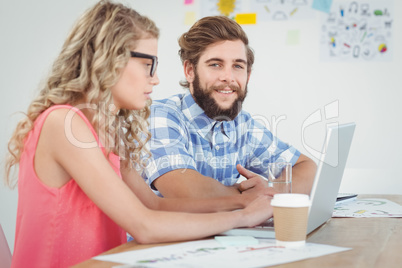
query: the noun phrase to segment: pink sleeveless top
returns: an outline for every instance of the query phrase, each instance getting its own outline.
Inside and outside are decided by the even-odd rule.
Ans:
[[[18,196],[18,204],[14,252],[12,262],[12,267],[67,267],[78,263],[126,242],[126,232],[116,224],[107,216],[90,200],[73,179],[60,188],[48,187],[39,180],[34,169],[34,158],[37,145],[43,124],[49,113],[56,109],[64,108],[73,109],[88,125],[99,144],[99,140],[97,135],[90,123],[81,111],[68,105],[55,105],[43,112],[34,123],[34,127],[28,135],[25,141],[24,150],[21,156],[19,167]],[[116,173],[121,177],[119,157],[110,153],[110,162]]]

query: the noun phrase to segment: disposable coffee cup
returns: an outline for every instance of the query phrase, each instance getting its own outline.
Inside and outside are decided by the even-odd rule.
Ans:
[[[299,247],[305,245],[307,229],[308,216],[308,212],[310,204],[309,196],[304,194],[295,194],[281,193],[279,194],[275,194],[271,202],[273,209],[274,223],[276,244],[279,246],[290,247]]]

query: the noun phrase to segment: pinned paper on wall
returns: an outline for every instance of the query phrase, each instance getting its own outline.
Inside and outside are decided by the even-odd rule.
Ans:
[[[190,5],[194,3],[194,0],[184,0],[184,4],[186,5]]]
[[[193,11],[189,11],[185,13],[184,24],[187,25],[193,25],[196,21],[196,13]]]
[[[201,15],[202,17],[211,16],[221,15],[226,16],[230,18],[234,18],[236,14],[241,13],[246,13],[241,10],[242,4],[242,0],[202,0],[204,1],[200,1],[201,9]]]
[[[333,0],[314,0],[312,6],[312,8],[323,12],[328,13],[330,12]]]
[[[394,19],[393,12],[393,0],[371,0],[370,2],[344,1],[335,1],[331,8],[330,14],[321,14],[321,59],[325,61],[388,61],[392,60],[392,51],[393,23]]]
[[[250,6],[251,10],[257,13],[258,21],[282,21],[291,20],[310,19],[314,17],[315,13],[311,8],[311,4],[313,0],[304,0],[282,1],[270,1],[254,0],[250,0]]]
[[[297,45],[299,44],[300,36],[300,31],[298,30],[290,30],[287,32],[286,43],[288,45]]]
[[[239,13],[241,14],[236,14],[235,18],[234,18],[237,23],[240,24],[256,24],[257,22],[257,17],[256,13]]]

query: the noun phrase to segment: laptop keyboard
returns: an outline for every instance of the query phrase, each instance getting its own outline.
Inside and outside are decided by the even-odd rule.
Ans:
[[[271,218],[266,221],[254,227],[257,228],[270,228],[274,227],[274,223],[273,218]]]
[[[275,238],[275,234],[273,226],[274,220],[273,222],[273,217],[265,222],[257,226],[249,228],[238,228],[232,229],[221,234],[224,234],[222,235],[243,236],[251,236],[259,238],[268,238],[270,239]]]

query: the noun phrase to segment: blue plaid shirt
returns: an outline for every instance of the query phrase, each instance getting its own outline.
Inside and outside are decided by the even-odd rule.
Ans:
[[[267,178],[267,163],[285,161],[295,164],[300,154],[295,148],[284,143],[275,137],[269,130],[253,119],[249,113],[241,111],[233,121],[216,121],[209,118],[195,102],[190,92],[184,94],[179,94],[164,100],[154,101],[151,107],[150,130],[152,137],[147,145],[152,154],[142,175],[149,185],[160,176],[170,171],[178,169],[193,169],[206,176],[212,177],[227,186],[234,185],[240,176],[236,168],[236,164],[241,164],[246,168]]]

